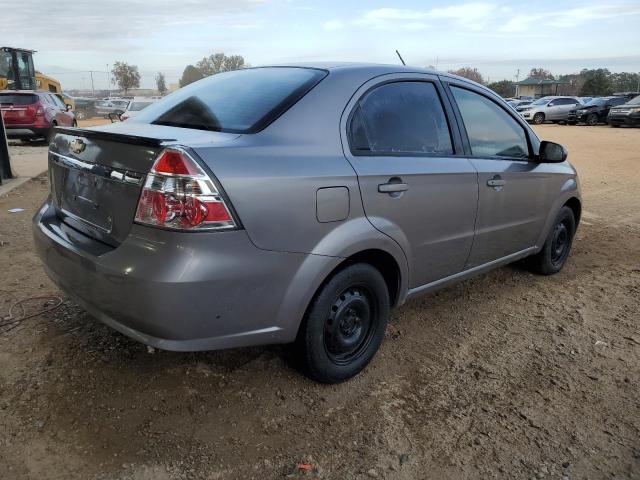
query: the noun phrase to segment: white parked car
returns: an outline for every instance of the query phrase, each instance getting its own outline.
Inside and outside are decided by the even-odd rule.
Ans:
[[[547,96],[532,102],[529,106],[519,110],[525,120],[534,124],[540,124],[546,121],[551,121],[555,122],[562,121],[566,121],[571,110],[575,109],[577,105],[582,105],[582,101],[578,97],[562,96]]]
[[[140,98],[135,98],[131,101],[129,103],[126,109],[120,118],[123,121],[129,118],[133,117],[137,115],[145,108],[158,100],[157,98],[149,98],[144,97]]]

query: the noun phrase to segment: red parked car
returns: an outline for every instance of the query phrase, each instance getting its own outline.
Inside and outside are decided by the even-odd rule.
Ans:
[[[10,91],[0,91],[0,108],[8,138],[17,138],[27,141],[33,139],[44,139],[49,140],[55,126],[77,126],[75,115],[69,110],[62,100],[52,93],[37,91]]]

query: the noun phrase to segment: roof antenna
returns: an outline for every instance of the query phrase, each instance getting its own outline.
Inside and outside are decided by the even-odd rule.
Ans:
[[[401,55],[399,51],[396,49],[395,51],[403,65],[406,66],[406,64]]]

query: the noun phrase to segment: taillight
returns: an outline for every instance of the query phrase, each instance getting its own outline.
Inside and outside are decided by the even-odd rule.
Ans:
[[[36,111],[36,115],[37,117],[44,116],[45,114],[45,110],[42,105],[38,105]]]
[[[135,218],[136,223],[179,230],[214,230],[235,228],[236,224],[223,198],[212,180],[189,154],[180,148],[170,147],[161,152],[147,176],[139,201]]]

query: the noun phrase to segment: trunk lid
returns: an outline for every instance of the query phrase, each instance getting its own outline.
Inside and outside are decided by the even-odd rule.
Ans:
[[[161,150],[167,145],[176,144],[184,145],[194,142],[220,142],[238,136],[213,132],[194,132],[190,130],[144,124],[128,123],[88,130],[68,128],[57,128],[57,134],[49,150],[49,176],[52,199],[58,215],[66,224],[90,237],[112,246],[116,247],[127,237],[134,219],[141,191],[147,174]]]

